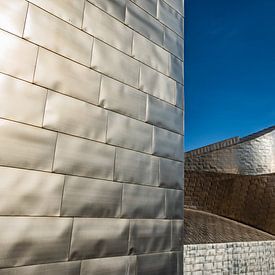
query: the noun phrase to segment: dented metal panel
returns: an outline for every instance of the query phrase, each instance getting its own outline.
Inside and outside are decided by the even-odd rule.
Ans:
[[[62,205],[61,214],[63,216],[93,217],[119,217],[121,212],[121,204],[122,188],[122,184],[113,182],[100,180],[77,177],[66,176],[65,183]]]
[[[54,163],[53,170],[55,172],[72,175],[76,175],[83,176],[106,179],[113,179],[113,167],[115,151],[113,147],[107,145],[84,139],[62,134],[58,134]]]
[[[64,95],[49,91],[48,93],[43,124],[43,127],[65,133],[87,138],[90,139],[105,142],[106,138],[107,116],[107,112],[103,109],[82,101]]]
[[[184,45],[183,39],[175,33],[168,28],[166,27],[164,27],[164,42],[163,44],[166,49],[170,52],[176,56],[181,59],[183,59]]]
[[[166,216],[167,218],[176,219],[183,219],[183,206],[184,192],[180,190],[176,190],[168,189],[166,191]]]
[[[178,83],[177,82],[176,89],[176,106],[179,108],[184,109],[184,86]]]
[[[123,188],[122,203],[122,217],[129,218],[165,218],[165,189],[143,186],[127,184],[124,184]]]
[[[184,15],[184,0],[165,0],[166,4],[167,3],[177,11],[183,15]]]
[[[152,143],[153,127],[143,122],[118,114],[109,111],[108,116],[107,143],[120,146],[126,148],[144,152],[151,153],[152,149]]]
[[[172,55],[171,56],[169,60],[170,61],[169,66],[169,75],[174,79],[180,83],[183,84],[183,79],[184,75],[183,70],[183,62],[179,59]]]
[[[98,219],[78,218],[74,218],[74,222],[72,236],[70,251],[70,260],[84,259],[93,258],[97,258],[111,256],[127,255],[128,242],[129,222],[128,220],[120,219]]]

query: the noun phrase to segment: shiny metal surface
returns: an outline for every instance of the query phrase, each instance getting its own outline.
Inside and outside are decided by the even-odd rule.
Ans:
[[[70,251],[70,260],[74,260],[91,258],[95,258],[111,256],[127,255],[128,242],[129,224],[129,220],[117,219],[90,219],[74,218],[72,237]]]
[[[176,85],[176,106],[179,108],[184,109],[184,89],[183,85],[182,85],[178,83]]]
[[[15,218],[11,217],[0,217],[0,224],[1,231],[0,238],[0,268],[7,267],[26,265],[62,261],[68,260],[68,246],[72,224],[72,219],[68,218],[54,218],[52,217],[48,218],[44,217],[40,218],[20,217]]]
[[[103,109],[87,103],[55,92],[49,91],[47,96],[47,100],[44,117],[43,126],[45,128],[90,139],[105,142],[106,138],[107,116],[107,112]]]
[[[130,0],[133,2],[138,5],[138,6],[142,8],[155,17],[156,17],[157,9],[157,4],[158,0]]]
[[[183,68],[183,62],[179,59],[174,56],[170,56],[172,57],[168,60],[170,61],[169,66],[169,72],[170,76],[176,80],[180,83],[183,84],[184,80],[183,79],[184,75]]]
[[[66,176],[65,181],[65,185],[62,204],[61,213],[62,216],[94,217],[119,217],[121,212],[121,204],[122,188],[122,184],[108,181],[99,180],[77,177]]]
[[[129,184],[123,184],[122,207],[122,214],[121,214],[123,218],[149,218],[154,219],[159,218],[165,218],[165,189],[157,188],[153,187],[141,186]]]
[[[168,28],[166,27],[164,27],[164,40],[163,44],[165,48],[179,58],[183,58],[184,47],[183,40],[182,38]]]
[[[127,148],[148,153],[151,153],[152,149],[152,143],[153,127],[143,122],[130,118],[124,116],[113,112],[109,112],[108,115],[107,143],[120,146],[124,148]]]
[[[172,250],[179,250],[181,251],[183,244],[183,240],[184,236],[183,233],[184,225],[183,220],[172,220]]]
[[[183,204],[184,192],[180,190],[172,190],[167,189],[166,192],[166,216],[167,218],[176,219],[183,219]]]
[[[177,11],[183,15],[184,15],[184,0],[183,1],[181,0],[165,0],[165,2],[175,9]]]
[[[42,126],[42,122],[43,118],[46,99],[47,94],[47,90],[37,86],[28,83],[6,75],[0,73],[0,117],[37,126]]]

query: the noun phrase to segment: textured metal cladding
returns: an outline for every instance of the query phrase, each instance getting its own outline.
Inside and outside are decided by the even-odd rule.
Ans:
[[[24,24],[28,6],[28,4],[26,1],[18,0],[9,1],[1,0],[0,3],[1,16],[0,19],[0,28],[8,31],[19,36],[21,36],[23,32]]]
[[[77,177],[66,176],[65,181],[65,185],[62,204],[61,215],[64,216],[92,217],[100,218],[101,217],[120,217],[121,209],[122,184],[115,182]]]
[[[134,275],[136,274],[135,269],[136,271],[136,257],[134,256],[126,256],[122,257],[116,257],[97,259],[87,260],[83,260],[81,264],[81,271],[80,275],[91,275],[89,274],[98,275],[110,275],[108,274],[117,275]]]
[[[183,244],[183,233],[182,235],[184,224],[183,220],[173,220],[171,221],[172,227],[172,239],[171,243],[172,247],[172,250],[177,250],[181,251]]]
[[[6,198],[0,200],[0,215],[5,215],[18,216],[22,215],[35,216],[60,216],[60,206],[62,197],[62,193],[64,181],[64,176],[55,174],[28,170],[4,167],[0,167],[0,176],[1,180],[0,185],[0,189],[1,197]]]
[[[145,120],[146,106],[146,102],[147,98],[146,95],[138,90],[131,87],[127,85],[107,77],[103,76],[102,79],[101,85],[99,102],[100,106],[105,108],[122,114],[131,117],[144,121]]]
[[[178,83],[176,85],[176,106],[179,108],[184,109],[184,86]]]
[[[74,260],[92,258],[97,258],[111,256],[127,255],[128,244],[129,224],[129,220],[119,219],[90,219],[74,218],[74,223],[73,228],[71,245],[70,252],[70,259]]]
[[[55,172],[74,175],[90,177],[106,179],[113,179],[113,166],[115,153],[115,149],[110,146],[92,141],[80,138],[62,134],[58,134],[53,170]]]
[[[177,11],[183,15],[184,15],[184,1],[180,0],[165,0],[165,2],[175,9]]]
[[[55,92],[49,91],[47,97],[47,103],[45,109],[44,119],[43,123],[43,127],[53,130],[86,138],[103,142],[105,142],[106,138],[107,116],[107,112],[103,109],[93,105]]]
[[[166,192],[166,217],[172,219],[183,219],[183,204],[184,192],[180,190],[171,190],[167,189]]]
[[[85,101],[97,104],[98,103],[98,99],[100,83],[100,74],[93,71],[86,67],[71,61],[58,55],[44,49],[40,48],[39,50],[38,57],[34,79],[34,83],[44,86],[48,88]]]
[[[124,184],[123,188],[122,205],[122,212],[121,216],[125,218],[149,218],[153,219],[158,218],[165,218],[165,189],[143,186],[128,184]]]
[[[10,217],[0,217],[0,224],[1,231],[0,240],[0,268],[7,267],[27,265],[52,262],[64,261],[68,259],[69,246],[68,246],[72,224],[72,218],[40,217],[16,217],[18,218]]]
[[[28,83],[6,75],[0,73],[0,117],[37,126],[42,126],[42,122],[44,113],[44,109],[46,100],[47,90],[45,89]]]
[[[139,6],[145,10],[153,16],[156,17],[157,11],[157,6],[158,0],[130,0],[135,3]]]
[[[165,48],[179,58],[183,58],[184,47],[183,40],[181,37],[168,28],[166,27],[164,27],[164,40],[163,44]]]
[[[179,59],[172,55],[171,54],[171,58],[169,60],[169,75],[174,79],[180,83],[183,84],[184,81],[183,62]]]

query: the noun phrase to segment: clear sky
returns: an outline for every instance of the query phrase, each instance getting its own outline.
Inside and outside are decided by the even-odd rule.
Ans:
[[[275,0],[185,0],[185,147],[186,151],[234,136],[244,136],[275,124]]]

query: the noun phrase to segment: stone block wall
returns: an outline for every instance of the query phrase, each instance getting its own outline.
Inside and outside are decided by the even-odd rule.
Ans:
[[[184,9],[182,0],[62,0],[13,0],[0,2],[0,191],[0,275],[22,274],[73,275],[97,274],[182,275],[183,182],[183,33]]]

